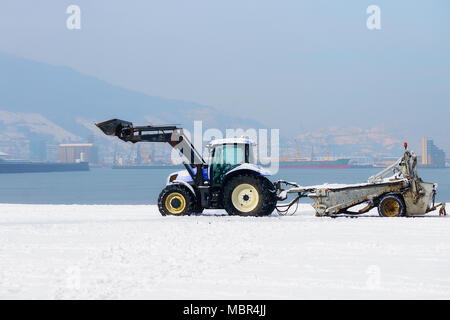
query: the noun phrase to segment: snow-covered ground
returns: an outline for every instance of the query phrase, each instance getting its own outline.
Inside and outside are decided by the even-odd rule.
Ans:
[[[262,218],[229,217],[218,211],[205,212],[202,216],[180,217],[161,217],[156,206],[38,205],[0,204],[0,298],[20,298],[55,299],[76,298],[99,299],[105,298],[194,299],[312,299],[371,298],[394,299],[426,298],[450,299],[450,219],[433,213],[420,218],[380,218],[374,211],[358,218],[315,218],[312,207],[302,203],[296,215],[283,217],[275,215]]]

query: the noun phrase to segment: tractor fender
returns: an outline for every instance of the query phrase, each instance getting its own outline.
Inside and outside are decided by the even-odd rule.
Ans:
[[[231,170],[224,175],[227,176],[234,173],[235,173],[239,171],[250,171],[258,175],[265,176],[269,176],[271,175],[269,171],[265,169],[260,166],[253,164],[248,163],[244,163]]]
[[[196,194],[192,186],[188,183],[184,181],[180,180],[175,180],[173,181],[168,183],[168,185],[179,184],[187,187],[195,198],[196,198]]]
[[[233,177],[239,174],[244,173],[252,174],[258,176],[262,176],[267,177],[265,176],[270,176],[270,172],[264,169],[259,166],[252,164],[244,163],[246,164],[242,164],[226,173],[223,182],[224,186],[226,182]]]

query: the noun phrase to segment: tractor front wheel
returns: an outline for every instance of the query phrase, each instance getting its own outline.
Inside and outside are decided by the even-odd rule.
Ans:
[[[254,216],[263,216],[270,215],[275,208],[277,200],[275,187],[267,178],[249,174],[241,174],[230,179],[224,187],[224,207],[229,215]]]
[[[160,194],[158,200],[158,207],[160,212],[163,216],[170,215],[180,216],[183,215],[189,215],[194,212],[195,202],[194,197],[189,189],[185,186],[176,184],[172,184],[165,187]]]

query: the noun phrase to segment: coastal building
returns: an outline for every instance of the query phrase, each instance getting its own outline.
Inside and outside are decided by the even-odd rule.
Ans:
[[[422,154],[420,164],[423,166],[434,167],[438,168],[441,167],[445,167],[446,163],[446,157],[445,152],[434,144],[433,140],[423,137],[422,140]]]
[[[91,143],[81,143],[77,144],[59,144],[59,162],[68,163],[81,162],[98,163],[97,149],[98,148]]]

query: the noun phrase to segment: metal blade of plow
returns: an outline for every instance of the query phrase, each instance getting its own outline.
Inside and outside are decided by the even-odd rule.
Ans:
[[[95,125],[107,135],[114,135],[119,136],[120,133],[123,128],[130,128],[134,125],[130,122],[118,119],[113,119],[99,123]]]

